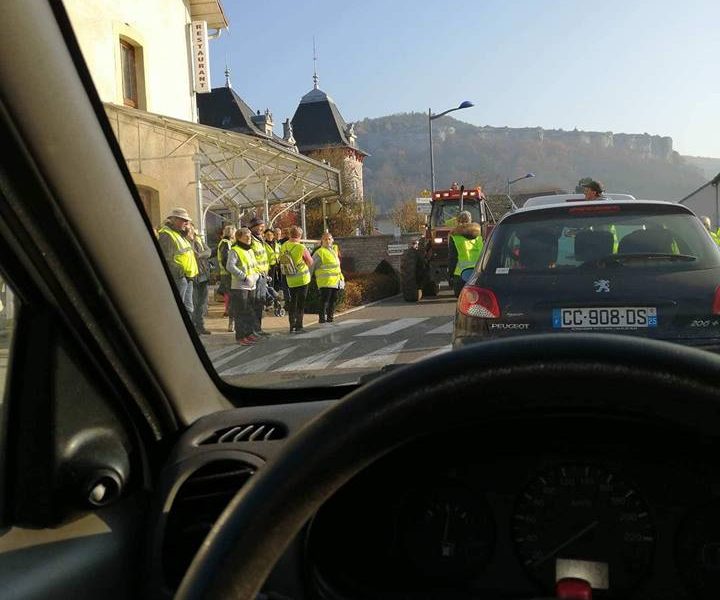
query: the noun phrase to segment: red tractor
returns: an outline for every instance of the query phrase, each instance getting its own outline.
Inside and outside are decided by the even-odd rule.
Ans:
[[[404,300],[411,302],[418,302],[424,296],[434,296],[438,294],[440,282],[445,281],[449,283],[450,275],[448,271],[448,246],[450,233],[456,227],[458,214],[463,210],[470,211],[473,220],[482,226],[483,239],[487,239],[491,226],[488,219],[488,211],[484,195],[481,188],[466,190],[454,183],[450,189],[434,191],[430,200],[431,208],[424,236],[404,252],[401,261],[401,287]]]

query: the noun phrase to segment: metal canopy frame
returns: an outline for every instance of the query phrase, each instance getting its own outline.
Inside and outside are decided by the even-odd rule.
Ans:
[[[143,162],[177,159],[194,161],[195,167],[195,184],[201,227],[204,231],[204,217],[209,209],[225,208],[234,211],[263,207],[267,215],[269,206],[286,203],[301,203],[314,199],[341,195],[342,190],[339,170],[300,154],[274,141],[111,104],[106,104],[106,110],[115,128],[118,139],[122,140],[121,130],[131,127],[136,129],[137,143],[134,155],[123,147],[126,161],[132,172],[143,172]],[[155,139],[152,144],[141,143],[152,135]]]

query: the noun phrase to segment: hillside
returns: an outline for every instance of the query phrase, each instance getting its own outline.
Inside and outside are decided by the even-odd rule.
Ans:
[[[637,197],[670,200],[681,198],[707,181],[708,177],[698,168],[673,151],[671,138],[643,134],[635,135],[573,131],[477,127],[446,116],[433,123],[436,188],[447,187],[453,181],[473,185],[481,184],[488,193],[505,192],[507,178],[516,178],[528,172],[534,172],[537,177],[513,184],[512,191],[522,192],[556,188],[572,191],[580,178],[590,176],[603,182],[608,190],[633,194]],[[359,146],[371,154],[366,160],[364,170],[365,196],[374,200],[381,210],[416,196],[419,191],[430,186],[429,151],[427,114],[409,113],[359,121],[355,125]]]
[[[701,157],[693,156],[682,156],[683,160],[687,163],[701,170],[706,180],[712,179],[720,173],[720,159],[718,158]]]

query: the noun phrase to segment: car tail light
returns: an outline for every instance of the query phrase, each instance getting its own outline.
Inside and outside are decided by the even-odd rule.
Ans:
[[[716,288],[713,303],[712,309],[712,313],[716,315],[720,315],[720,286]]]
[[[473,317],[490,318],[499,318],[501,315],[500,307],[495,294],[492,290],[479,287],[466,285],[462,290],[458,299],[458,309],[462,314]]]

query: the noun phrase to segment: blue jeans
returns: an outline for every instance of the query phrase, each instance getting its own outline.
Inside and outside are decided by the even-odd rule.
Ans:
[[[262,319],[267,293],[267,280],[261,276],[258,280],[256,284],[254,303],[254,331],[259,332],[261,331]]]
[[[231,311],[231,315],[235,324],[235,336],[236,340],[240,340],[253,333],[255,318],[253,312],[254,297],[255,291],[251,290],[233,289],[231,292],[231,299],[230,303]]]
[[[208,299],[208,280],[200,281],[195,280],[193,284],[193,299],[194,309],[192,314],[193,316],[193,322],[197,330],[201,332],[205,330],[204,317],[207,311]]]
[[[194,309],[193,298],[193,280],[184,277],[175,281],[177,287],[184,306],[192,318]]]

